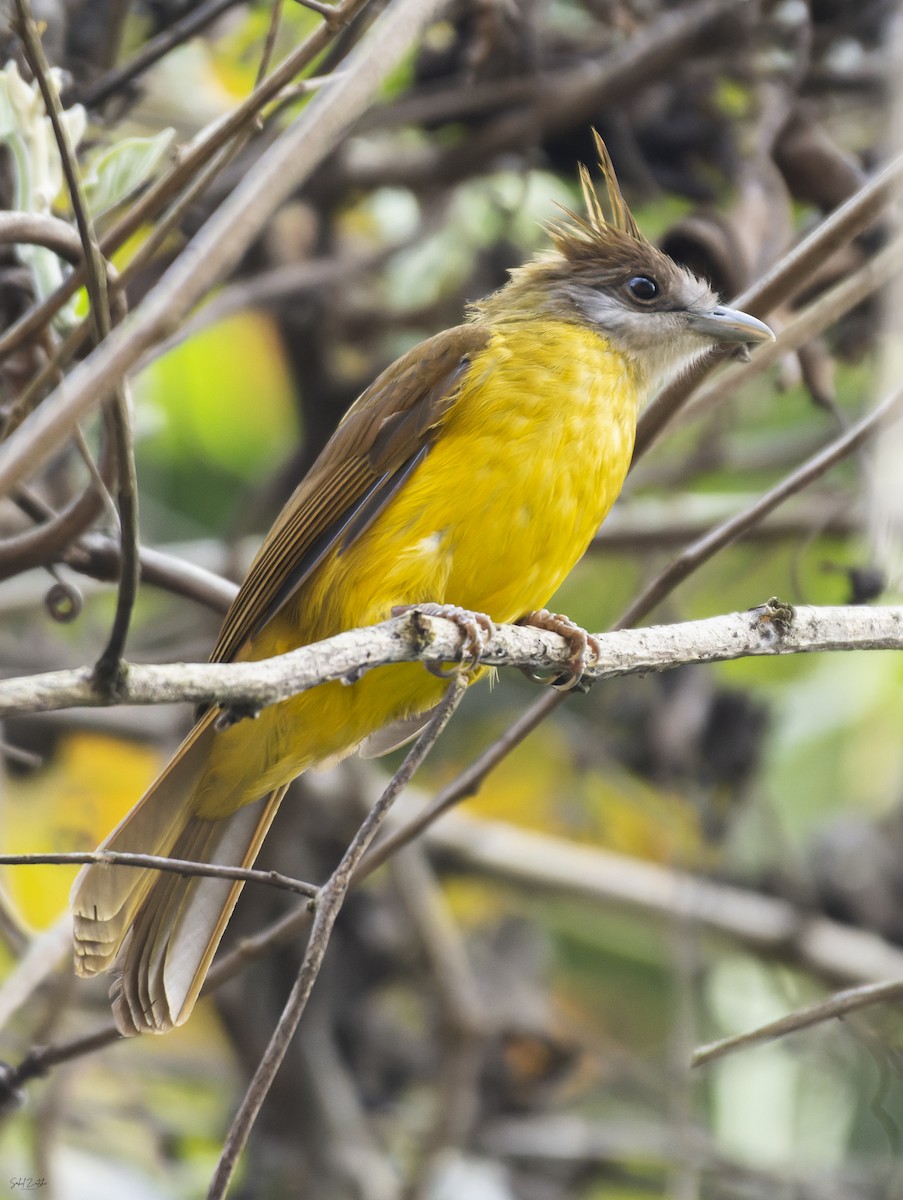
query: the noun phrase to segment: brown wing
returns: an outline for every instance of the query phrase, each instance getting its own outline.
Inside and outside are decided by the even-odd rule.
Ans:
[[[476,324],[456,327],[419,344],[388,368],[355,402],[272,526],[226,616],[211,661],[227,661],[274,616],[336,545],[351,545],[372,522],[426,453],[458,394],[472,355],[485,345],[489,335],[486,328]]]

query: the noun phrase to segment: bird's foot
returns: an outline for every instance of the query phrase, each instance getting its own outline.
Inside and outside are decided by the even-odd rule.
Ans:
[[[585,678],[585,673],[590,663],[598,659],[601,653],[601,645],[596,637],[577,625],[564,615],[553,613],[546,609],[539,609],[528,614],[517,623],[556,633],[569,643],[570,652],[565,673],[551,680],[551,686],[560,691],[577,690],[586,693],[594,680]],[[532,673],[530,678],[537,679]]]
[[[395,606],[392,610],[392,616],[399,616],[412,611],[444,618],[455,624],[461,635],[461,642],[456,662],[460,665],[447,672],[439,663],[426,663],[427,670],[441,678],[449,678],[462,668],[467,672],[475,668],[487,643],[495,634],[495,625],[491,618],[486,614],[465,609],[455,605],[429,602],[420,604]]]
[[[236,702],[236,703],[224,706],[217,715],[213,723],[214,731],[219,732],[224,732],[241,721],[248,719],[258,719],[262,710],[261,706],[250,702]]]

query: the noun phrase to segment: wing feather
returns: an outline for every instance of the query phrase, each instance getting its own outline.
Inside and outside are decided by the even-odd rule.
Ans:
[[[338,429],[282,511],[260,549],[227,615],[210,659],[228,662],[285,605],[330,550],[352,544],[372,523],[425,454],[459,394],[473,355],[485,346],[489,335],[486,328],[474,323],[448,330],[417,346],[386,370],[359,398],[344,417]]]

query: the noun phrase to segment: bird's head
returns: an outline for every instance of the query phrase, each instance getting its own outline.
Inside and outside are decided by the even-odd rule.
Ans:
[[[570,321],[596,330],[627,357],[651,396],[683,373],[696,360],[719,345],[745,346],[774,339],[771,329],[755,317],[723,305],[708,284],[664,254],[643,235],[622,196],[608,152],[599,135],[594,134],[605,191],[597,191],[585,166],[580,169],[587,216],[566,211],[564,219],[549,227],[554,249],[513,271],[508,285],[476,306],[479,316],[493,323],[536,316]]]

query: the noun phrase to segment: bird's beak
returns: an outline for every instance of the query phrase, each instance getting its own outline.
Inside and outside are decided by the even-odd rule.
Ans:
[[[687,325],[696,332],[726,344],[748,344],[776,340],[773,331],[763,322],[744,312],[723,306],[719,306],[711,310],[700,312],[691,310],[687,315]]]

